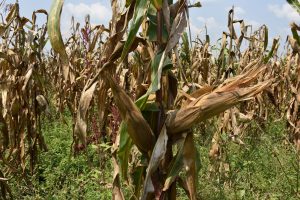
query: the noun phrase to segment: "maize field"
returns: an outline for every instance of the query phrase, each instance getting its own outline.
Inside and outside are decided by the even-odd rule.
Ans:
[[[235,10],[231,9],[228,14],[228,29],[223,32],[217,45],[212,45],[208,34],[205,38],[192,38],[189,29],[189,9],[201,9],[201,2],[190,5],[188,0],[127,0],[124,5],[117,0],[111,0],[112,17],[108,26],[100,25],[91,25],[90,17],[86,16],[85,23],[80,25],[72,18],[71,37],[63,38],[60,25],[60,21],[64,0],[53,0],[51,10],[37,10],[32,13],[32,18],[21,17],[19,3],[9,4],[1,0],[0,7],[4,6],[6,11],[0,14],[0,193],[1,199],[21,199],[13,188],[16,183],[25,183],[24,199],[53,199],[44,193],[38,198],[33,197],[38,185],[33,184],[32,177],[39,176],[43,159],[39,159],[44,153],[50,151],[43,127],[45,123],[69,124],[70,128],[63,131],[73,139],[67,150],[70,159],[78,159],[82,156],[91,157],[90,147],[94,149],[93,154],[102,161],[93,166],[101,172],[105,163],[110,163],[109,179],[99,181],[102,177],[85,181],[95,181],[95,185],[104,185],[109,194],[108,200],[143,199],[141,200],[206,199],[199,190],[199,178],[205,174],[213,179],[216,175],[224,187],[233,188],[232,183],[228,177],[240,173],[233,170],[234,166],[228,163],[230,145],[243,149],[249,148],[249,139],[256,141],[259,135],[265,135],[268,123],[281,122],[283,126],[281,143],[293,150],[294,159],[292,164],[296,172],[296,178],[286,177],[292,186],[288,194],[291,199],[300,198],[300,25],[291,21],[290,33],[282,45],[279,38],[269,39],[269,28],[265,25],[255,30],[242,19],[235,19]],[[205,138],[209,150],[206,154],[199,153],[199,141]],[[201,157],[208,157],[210,167],[206,169],[202,168]],[[300,15],[300,2],[290,0],[289,2]],[[275,148],[272,154],[279,161],[282,171],[284,167]],[[73,197],[66,194],[65,199],[94,199],[91,197]],[[47,18],[43,25],[37,24],[37,19],[42,16]],[[91,166],[90,161],[83,161],[84,165]],[[277,199],[267,196],[259,199]]]

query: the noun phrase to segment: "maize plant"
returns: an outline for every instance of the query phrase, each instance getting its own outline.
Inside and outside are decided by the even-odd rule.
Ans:
[[[38,150],[48,151],[41,130],[41,120],[46,117],[55,118],[50,112],[49,104],[57,109],[51,112],[57,114],[63,119],[65,109],[71,112],[73,136],[72,152],[75,156],[85,151],[88,146],[107,139],[113,144],[109,156],[113,165],[112,199],[177,199],[179,187],[183,189],[190,200],[200,199],[196,190],[197,180],[200,164],[200,156],[195,144],[194,137],[202,134],[216,121],[218,122],[213,136],[210,153],[214,173],[221,173],[225,177],[230,167],[226,161],[226,153],[223,149],[227,144],[221,139],[221,135],[227,134],[231,141],[244,146],[243,139],[254,120],[263,130],[265,121],[276,118],[269,113],[278,113],[279,119],[287,117],[290,140],[300,149],[299,96],[299,44],[299,25],[291,23],[291,34],[288,38],[284,58],[278,57],[279,39],[275,38],[269,47],[268,29],[265,24],[255,31],[241,19],[235,19],[234,8],[228,12],[228,31],[223,32],[220,43],[212,47],[208,33],[203,41],[197,37],[193,42],[189,31],[189,9],[196,9],[202,5],[198,2],[192,5],[186,0],[130,0],[125,3],[117,0],[111,0],[112,17],[108,27],[101,25],[91,25],[89,15],[82,26],[72,18],[71,36],[64,41],[60,28],[60,19],[64,4],[64,0],[53,0],[49,16],[46,10],[35,10],[31,20],[20,16],[18,2],[7,6],[8,14],[0,24],[0,90],[1,94],[0,137],[0,182],[1,194],[4,199],[13,198],[8,183],[10,177],[16,174],[21,179],[36,172]],[[37,14],[47,15],[47,23],[40,28],[36,23]],[[47,55],[44,49],[48,38],[52,48]],[[124,184],[131,189],[130,197],[124,195]],[[239,34],[235,29],[236,24],[241,25]],[[297,3],[290,1],[295,8],[300,8]],[[213,49],[218,49],[217,57],[212,53]]]
[[[91,72],[87,63],[83,70],[89,70],[88,77],[84,77],[85,80],[78,103],[73,103],[78,106],[72,108],[76,113],[74,120],[74,128],[75,144],[84,147],[88,145],[87,132],[87,111],[92,105],[93,96],[99,97],[93,100],[98,106],[100,120],[109,100],[99,98],[111,98],[121,116],[122,120],[112,153],[113,162],[115,170],[113,178],[113,199],[124,199],[120,183],[122,179],[131,181],[134,187],[134,193],[132,198],[151,199],[176,199],[176,184],[179,183],[186,191],[190,199],[196,199],[197,159],[197,153],[194,145],[192,128],[198,123],[219,114],[242,101],[253,97],[260,93],[271,84],[271,80],[263,80],[257,82],[259,76],[266,68],[262,57],[245,64],[245,70],[240,75],[208,89],[206,87],[197,89],[194,96],[175,106],[175,102],[178,97],[178,87],[190,85],[190,78],[186,73],[187,69],[183,65],[180,60],[178,47],[179,41],[187,27],[189,7],[188,1],[173,1],[135,1],[127,2],[124,13],[120,12],[118,1],[111,1],[113,14],[106,40],[102,45],[98,60],[95,65],[96,71]],[[59,28],[60,16],[64,1],[54,1],[48,20],[48,33],[53,49],[59,58],[62,83],[70,84],[70,93],[74,92],[72,85],[82,85],[79,81],[83,74],[76,73],[78,67],[71,63],[66,47],[62,41]],[[129,157],[135,147],[140,152],[131,167],[136,170],[129,172]],[[120,76],[125,70],[133,73],[134,77]],[[133,58],[136,65],[130,66],[130,52],[135,52]],[[179,174],[182,169],[186,172],[186,178],[182,179]],[[142,26],[142,33],[137,37],[137,32]],[[236,38],[231,28],[230,38]],[[204,73],[204,80],[208,80],[208,72]],[[202,67],[201,63],[197,63],[194,67]],[[222,66],[231,65],[232,60]],[[177,152],[173,152],[173,146],[177,147]],[[91,29],[84,29],[85,33]],[[101,96],[96,94],[101,91]],[[124,34],[128,29],[128,35]],[[187,35],[183,41],[187,41]]]
[[[8,13],[5,19],[1,22],[0,27],[1,44],[0,45],[0,62],[1,70],[0,75],[1,79],[0,84],[1,98],[1,114],[0,118],[1,128],[0,144],[1,168],[0,172],[2,177],[9,176],[12,174],[18,174],[20,178],[26,174],[33,174],[37,161],[38,148],[47,151],[47,145],[45,144],[41,129],[41,119],[44,113],[49,113],[48,103],[45,96],[47,96],[46,83],[49,80],[46,71],[46,64],[43,49],[46,43],[46,34],[47,30],[45,26],[38,27],[36,23],[37,14],[47,15],[46,10],[38,10],[33,13],[31,20],[20,16],[19,8],[19,4],[11,4],[7,6]],[[10,193],[5,178],[0,181],[2,194],[5,198],[5,193]]]

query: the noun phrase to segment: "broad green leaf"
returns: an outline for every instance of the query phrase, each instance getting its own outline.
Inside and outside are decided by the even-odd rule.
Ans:
[[[62,55],[63,56],[67,57],[66,55],[65,46],[61,35],[60,26],[60,19],[63,6],[64,2],[64,0],[53,0],[52,6],[50,12],[48,19],[48,25],[47,23],[48,29],[48,33],[50,41],[51,44],[54,51]]]
[[[151,84],[147,92],[148,96],[149,95],[154,92],[155,92],[161,88],[160,83],[163,66],[163,64],[165,60],[166,55],[165,51],[162,53],[160,53],[156,55],[153,61],[151,66],[152,70],[151,75]]]
[[[157,41],[157,18],[156,16],[157,12],[154,12],[154,14],[150,13],[148,13],[149,25],[147,32],[147,36],[149,40],[153,42]],[[162,33],[162,42],[165,43],[167,42],[168,38],[168,34],[167,30],[165,26],[163,26]],[[151,8],[148,9],[151,10]]]
[[[144,107],[148,99],[149,95],[147,94],[146,94],[142,96],[137,100],[136,101],[135,103],[137,107],[141,110],[144,110]]]
[[[300,15],[300,4],[299,0],[287,0],[287,1]]]
[[[151,69],[152,67],[151,78],[151,84],[146,94],[141,97],[137,100],[137,104],[140,109],[142,109],[146,102],[148,97],[151,93],[155,92],[160,89],[161,85],[161,79],[162,71],[165,66],[170,66],[171,61],[167,58],[167,54],[173,49],[178,42],[183,32],[187,25],[186,15],[184,10],[183,10],[179,13],[177,13],[172,25],[171,30],[165,50],[162,52],[158,52],[152,62]]]
[[[190,49],[188,36],[187,32],[184,32],[181,38],[182,38],[182,49],[181,56],[183,59],[184,60],[188,62],[189,64],[190,62]]]
[[[150,1],[146,0],[140,0],[136,2],[136,4],[134,12],[133,20],[130,27],[128,36],[124,45],[123,52],[122,50],[121,60],[125,60],[124,59],[127,55],[129,51],[131,46],[133,43],[140,26],[141,25],[144,18],[147,14],[147,11],[149,4]]]
[[[121,171],[121,175],[123,178],[123,179],[127,180],[128,170],[128,161],[130,153],[130,151],[133,145],[132,141],[127,131],[127,126],[123,121],[120,126],[119,132],[120,136],[120,140],[118,152],[118,158],[120,165]]]

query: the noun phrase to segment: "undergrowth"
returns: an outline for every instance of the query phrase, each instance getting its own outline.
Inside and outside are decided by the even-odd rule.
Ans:
[[[297,156],[293,145],[289,143],[286,137],[285,126],[285,121],[280,121],[276,122],[268,122],[264,130],[256,124],[252,124],[252,128],[243,139],[245,144],[241,146],[230,141],[226,135],[222,136],[222,142],[226,142],[222,150],[225,158],[217,162],[209,159],[209,153],[212,133],[207,132],[196,138],[197,147],[200,153],[201,167],[198,177],[198,198],[210,200],[225,199],[298,199],[297,193],[299,189],[299,172]],[[45,122],[43,126],[43,131],[49,151],[40,153],[38,163],[38,172],[31,177],[29,182],[24,182],[24,179],[16,178],[11,182],[12,191],[16,199],[100,199],[111,199],[111,195],[112,167],[110,158],[102,156],[104,151],[108,151],[109,146],[101,145],[90,145],[87,150],[78,155],[74,158],[71,152],[72,137],[71,116],[65,116],[66,123],[54,122]],[[220,163],[227,164],[228,169],[224,171],[219,169]],[[185,199],[184,190],[179,191],[181,199]],[[129,191],[124,191],[127,199],[131,196]]]

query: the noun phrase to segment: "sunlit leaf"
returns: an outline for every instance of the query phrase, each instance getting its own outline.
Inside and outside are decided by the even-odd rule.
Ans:
[[[69,61],[68,56],[66,52],[61,33],[60,26],[60,22],[61,14],[64,2],[64,0],[53,0],[53,1],[50,12],[48,18],[48,23],[47,25],[48,29],[48,33],[51,45],[54,51],[59,54],[63,63],[63,73],[65,80],[68,80],[69,72]]]

